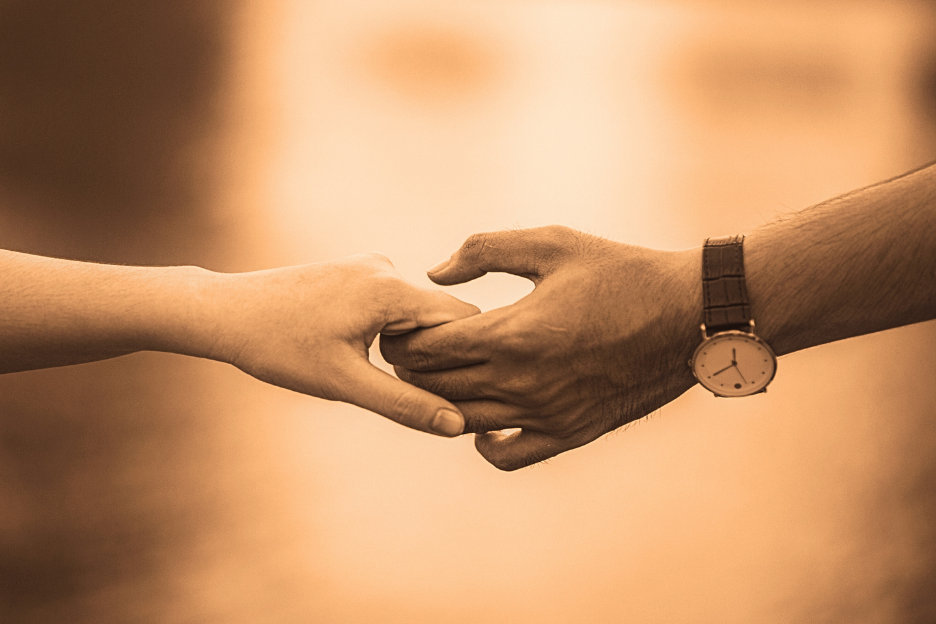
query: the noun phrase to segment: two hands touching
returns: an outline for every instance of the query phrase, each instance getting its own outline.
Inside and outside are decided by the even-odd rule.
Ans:
[[[440,286],[467,282],[490,272],[504,272],[528,278],[536,285],[533,292],[512,305],[402,334],[381,336],[380,349],[401,380],[448,400],[464,414],[465,432],[476,433],[476,448],[489,462],[504,470],[518,469],[583,445],[672,401],[697,383],[688,365],[702,339],[699,332],[703,308],[701,247],[672,253],[622,244],[558,226],[472,235],[449,260],[430,270],[429,277]],[[747,301],[757,321],[757,333],[779,356],[830,342],[936,319],[936,166],[926,166],[899,177],[837,197],[753,231],[744,241]]]
[[[499,469],[512,470],[533,464],[587,443],[666,404],[696,383],[686,364],[697,332],[695,298],[700,288],[693,276],[697,273],[697,252],[665,252],[621,244],[556,225],[533,229],[472,235],[449,260],[432,269],[428,275],[436,284],[451,285],[470,281],[490,272],[504,272],[528,278],[536,285],[533,292],[512,305],[405,334],[380,336],[380,349],[402,380],[452,401],[465,417],[465,432],[475,433],[478,452]]]
[[[0,251],[0,368],[0,373],[91,362],[149,349],[224,361],[265,382],[313,396],[355,404],[411,428],[448,437],[477,432],[477,449],[493,464],[506,470],[521,467],[583,444],[670,401],[693,384],[685,362],[691,337],[674,331],[696,315],[686,297],[697,285],[690,283],[692,252],[666,253],[619,244],[558,226],[472,236],[447,263],[429,274],[438,285],[458,284],[497,270],[527,277],[537,285],[533,292],[513,305],[486,313],[443,292],[421,288],[404,280],[386,257],[374,252],[326,262],[244,273],[218,273],[195,267],[134,267],[93,264]],[[383,357],[395,366],[399,379],[370,364],[367,353],[379,334]],[[505,429],[520,429],[512,435],[497,433]]]
[[[429,277],[440,286],[462,283],[494,271],[524,276],[536,284],[533,292],[514,304],[482,314],[474,307],[444,293],[422,289],[403,280],[384,255],[366,254],[314,265],[219,277],[216,286],[236,322],[213,332],[217,340],[209,357],[232,363],[258,379],[313,396],[353,403],[414,429],[449,436],[475,432],[478,451],[499,469],[514,470],[584,444],[671,401],[695,383],[686,365],[694,330],[674,331],[692,317],[694,252],[661,252],[617,243],[558,226],[471,236],[449,261],[431,271]],[[399,380],[369,364],[368,349],[379,333],[382,356],[395,367]]]
[[[666,252],[617,243],[553,225],[543,228],[471,236],[449,261],[430,270],[430,279],[443,286],[465,282],[491,272],[507,272],[533,280],[535,291],[513,305],[397,336],[381,336],[381,351],[402,379],[451,401],[465,416],[465,431],[477,433],[476,447],[487,460],[505,471],[520,468],[590,442],[605,433],[656,410],[697,383],[687,364],[702,341],[699,330],[703,316],[702,249]],[[757,323],[757,334],[780,356],[829,342],[936,319],[936,165],[929,165],[892,179],[837,197],[754,230],[744,242],[747,304]]]
[[[384,255],[364,254],[335,261],[247,273],[221,274],[194,267],[131,267],[83,263],[0,250],[0,373],[91,362],[149,349],[225,361],[266,382],[314,396],[353,403],[415,429],[450,437],[475,432],[478,451],[496,467],[511,471],[583,445],[670,402],[697,383],[687,364],[701,340],[698,327],[702,317],[701,248],[668,252],[621,244],[559,226],[472,235],[449,260],[430,270],[429,277],[440,286],[463,283],[496,271],[530,278],[535,290],[514,304],[484,313],[454,297],[407,283]],[[744,241],[748,303],[757,321],[758,333],[778,356],[829,342],[936,318],[936,166],[929,166],[823,203],[753,231]],[[368,351],[379,334],[381,354],[394,366],[399,379],[369,364]]]

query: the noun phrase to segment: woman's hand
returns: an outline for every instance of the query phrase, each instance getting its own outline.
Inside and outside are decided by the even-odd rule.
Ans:
[[[476,307],[441,292],[428,290],[405,281],[385,256],[373,252],[327,262],[240,274],[214,274],[203,301],[213,309],[208,318],[217,319],[206,326],[202,336],[208,352],[203,355],[232,364],[260,380],[312,396],[351,403],[383,415],[410,428],[446,436],[457,436],[464,431],[464,418],[452,403],[383,372],[368,361],[368,350],[378,334],[398,334],[442,324],[480,313]]]

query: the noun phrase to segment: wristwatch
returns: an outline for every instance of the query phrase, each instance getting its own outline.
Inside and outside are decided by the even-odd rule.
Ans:
[[[703,249],[702,275],[703,305],[702,343],[697,347],[689,364],[697,380],[718,397],[741,397],[764,392],[776,373],[777,359],[769,345],[754,333],[755,324],[752,317],[746,289],[743,256],[743,235],[706,240]]]

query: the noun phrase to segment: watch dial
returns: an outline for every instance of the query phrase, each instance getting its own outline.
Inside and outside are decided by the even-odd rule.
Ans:
[[[693,360],[693,372],[702,385],[719,395],[733,397],[746,396],[763,390],[773,378],[776,370],[776,357],[766,344],[754,336],[741,332],[726,332],[712,337],[700,345]]]

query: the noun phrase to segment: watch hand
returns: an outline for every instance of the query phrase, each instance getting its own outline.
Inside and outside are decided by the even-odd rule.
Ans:
[[[736,365],[737,364],[736,357],[736,350],[734,347],[732,350],[732,365]]]
[[[740,370],[737,366],[735,362],[733,365],[733,366],[737,371],[739,375],[740,376],[741,376],[743,382],[746,383],[746,380]]]
[[[713,376],[716,376],[721,373],[733,367],[735,367],[735,363],[733,361],[730,365],[713,374]]]

